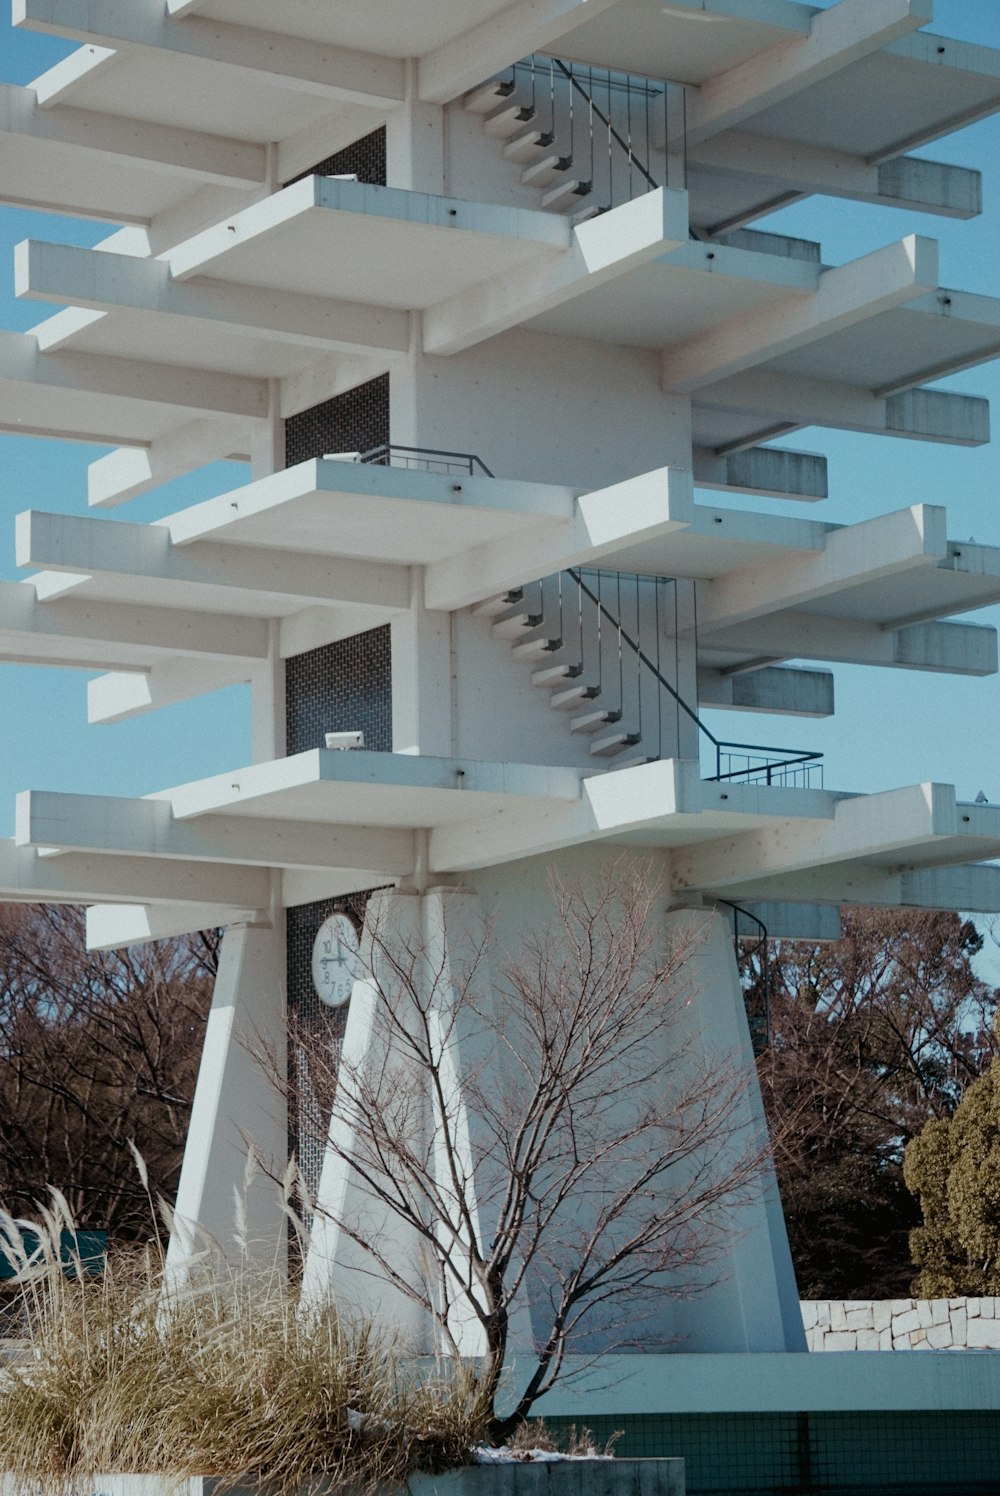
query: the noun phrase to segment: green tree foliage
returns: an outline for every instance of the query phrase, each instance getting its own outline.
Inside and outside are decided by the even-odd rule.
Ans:
[[[920,1297],[947,1297],[955,1295],[989,1296],[1000,1294],[1000,1063],[996,1060],[968,1089],[951,1118],[932,1118],[906,1148],[904,1168],[906,1184],[919,1199],[923,1222],[909,1234],[913,1265],[919,1269],[911,1290]]]
[[[949,1119],[968,1087],[984,1072],[998,1046],[992,1023],[998,994],[977,978],[971,963],[983,944],[976,927],[953,914],[910,910],[844,909],[842,939],[833,943],[775,942],[770,963],[771,1046],[759,1057],[759,1076],[775,1141],[778,1178],[802,1297],[893,1297],[908,1294],[911,1274],[908,1240],[920,1214],[903,1178],[903,1151],[930,1119]]]
[[[33,1217],[35,1201],[46,1199],[51,1184],[62,1190],[80,1227],[107,1230],[120,1240],[149,1235],[149,1207],[128,1146],[131,1138],[145,1158],[152,1190],[171,1199],[175,1193],[217,957],[215,934],[153,944],[115,952],[87,952],[82,911],[63,907],[0,904],[0,1204],[14,1216]]]

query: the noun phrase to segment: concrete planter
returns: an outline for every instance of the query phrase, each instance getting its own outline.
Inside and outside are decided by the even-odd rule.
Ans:
[[[685,1496],[684,1460],[676,1458],[655,1459],[589,1460],[557,1460],[464,1467],[436,1475],[419,1474],[412,1477],[406,1489],[410,1496]],[[73,1496],[213,1496],[220,1484],[215,1478],[196,1477],[178,1482],[164,1475],[101,1475]],[[0,1496],[26,1496],[25,1487],[9,1474],[0,1476]],[[261,1489],[255,1481],[229,1488],[230,1496],[257,1496]]]

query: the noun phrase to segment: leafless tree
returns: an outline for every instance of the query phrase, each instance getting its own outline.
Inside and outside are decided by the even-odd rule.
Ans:
[[[844,909],[842,939],[828,944],[778,941],[770,949],[769,984],[772,1042],[757,1062],[765,1104],[776,1136],[776,1167],[800,1289],[806,1298],[906,1297],[912,1275],[907,1236],[920,1217],[902,1178],[903,1148],[931,1118],[948,1119],[969,1085],[987,1069],[999,1043],[992,1022],[999,994],[978,976],[974,963],[984,942],[974,925],[955,914],[922,909]]]
[[[132,1139],[143,1155],[154,1191],[171,1200],[175,1191],[218,953],[218,932],[112,952],[86,951],[82,911],[73,908],[29,905],[0,905],[0,1203],[14,1215],[30,1216],[53,1184],[62,1190],[79,1225],[106,1230],[124,1240],[149,1234],[149,1204],[128,1146]]]
[[[663,898],[648,866],[623,859],[592,888],[552,882],[553,924],[526,936],[517,955],[498,958],[488,931],[464,953],[461,972],[433,943],[376,926],[370,933],[372,1026],[366,1054],[353,1061],[314,1045],[309,1059],[315,1088],[332,1097],[331,1140],[372,1209],[364,1220],[345,1212],[333,1225],[361,1248],[374,1271],[432,1316],[442,1345],[457,1356],[465,1343],[457,1326],[475,1326],[481,1354],[480,1385],[494,1440],[504,1439],[567,1368],[567,1354],[594,1346],[588,1332],[618,1346],[658,1343],[664,1301],[706,1288],[737,1228],[740,1209],[759,1192],[768,1150],[747,1106],[745,1080],[729,1056],[709,1053],[694,1021],[692,963],[700,938],[664,939]],[[501,1416],[497,1403],[514,1320],[529,1303],[535,1332],[530,1372],[511,1409]],[[403,1264],[371,1221],[388,1216],[419,1244],[418,1263]]]

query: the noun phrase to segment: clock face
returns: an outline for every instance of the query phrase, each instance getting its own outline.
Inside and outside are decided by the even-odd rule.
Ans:
[[[358,935],[352,920],[345,913],[334,913],[323,923],[316,937],[312,955],[312,976],[315,989],[322,1002],[331,1007],[340,1007],[349,1000],[355,979],[361,974]]]

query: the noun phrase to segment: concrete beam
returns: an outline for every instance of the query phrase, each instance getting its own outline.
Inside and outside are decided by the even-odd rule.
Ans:
[[[694,449],[694,481],[696,486],[727,491],[747,492],[762,496],[813,501],[828,497],[828,459],[823,455],[762,446],[753,446],[720,457],[705,448]]]
[[[836,904],[822,904],[772,900],[740,903],[739,907],[764,924],[768,938],[826,943],[838,940],[842,934],[840,906]],[[740,923],[740,934],[752,935],[752,931],[745,921]],[[724,900],[722,913],[727,913]]]
[[[95,904],[86,910],[86,945],[88,950],[110,950],[177,937],[235,923],[264,923],[264,911],[231,908],[221,905],[185,904],[150,906],[139,904]]]
[[[223,68],[251,84],[283,87],[334,101],[369,103],[391,109],[405,98],[404,63],[398,59],[245,26],[198,19],[172,19],[158,0],[130,0],[126,7],[113,0],[13,0],[12,23],[36,31],[119,49],[145,52],[153,59],[172,53],[196,64],[208,65],[205,84],[210,84],[211,68]]]
[[[34,89],[7,84],[0,85],[0,137],[10,137],[12,144],[21,138],[64,147],[101,159],[112,172],[116,165],[136,166],[180,176],[197,183],[243,188],[263,185],[266,179],[265,146],[99,112],[57,105],[47,109],[40,108]]]
[[[694,92],[686,130],[688,141],[695,143],[734,128],[780,104],[932,20],[933,0],[841,0],[835,5],[814,15],[808,37],[788,39],[713,77]]]
[[[725,322],[663,351],[662,387],[674,393],[690,393],[833,335],[885,311],[912,301],[937,287],[938,274],[937,244],[932,240],[915,235],[842,266],[822,272],[816,293],[810,296],[794,295],[756,312]]]
[[[382,868],[389,875],[409,875],[415,868],[414,832],[380,827],[340,827],[300,821],[209,815],[176,822],[169,801],[27,791],[16,795],[15,845],[71,851],[280,868]]]
[[[0,900],[82,904],[112,902],[156,904],[201,903],[205,905],[260,909],[269,906],[270,872],[259,868],[238,868],[226,863],[172,861],[158,858],[72,854],[53,856],[8,841],[0,842]]]
[[[101,577],[147,578],[176,586],[180,601],[191,601],[191,586],[224,593],[228,588],[262,597],[296,598],[303,606],[340,604],[406,610],[411,600],[409,567],[211,541],[176,546],[165,523],[147,525],[25,510],[15,520],[17,566]]]
[[[778,824],[677,849],[672,857],[671,888],[674,894],[710,891],[721,893],[769,878],[866,858],[905,861],[905,853],[936,839],[959,835],[959,818],[954,786],[928,783],[878,794],[847,797],[836,802],[832,819],[783,821]]]
[[[37,600],[33,587],[22,582],[0,582],[0,658],[18,659],[20,651],[30,652],[35,638],[63,646],[70,656],[74,645],[83,643],[154,650],[157,655],[174,652],[196,656],[213,656],[248,662],[268,658],[268,624],[260,619],[149,606],[95,602],[70,597],[44,603]],[[120,662],[111,659],[109,668]]]
[[[891,205],[912,211],[928,211],[955,218],[970,219],[982,212],[982,176],[978,171],[953,165],[910,156],[901,155],[877,165],[877,199]]]
[[[431,354],[457,353],[565,303],[688,242],[687,193],[660,188],[575,227],[567,253],[519,267],[470,288],[427,309],[422,318],[424,352]]]
[[[428,102],[447,103],[518,60],[535,52],[551,50],[578,26],[613,8],[621,0],[516,0],[498,14],[424,56],[419,63],[418,90],[420,99]]]
[[[216,280],[174,282],[169,266],[161,261],[64,245],[25,240],[14,248],[15,292],[19,297],[104,311],[124,309],[141,311],[165,318],[181,318],[209,332],[233,331],[264,339],[335,352],[403,354],[410,348],[410,313],[266,288],[235,285]]]
[[[921,908],[989,914],[1000,912],[1000,867],[988,864],[971,864],[919,869],[845,861],[826,868],[809,869],[769,878],[749,878],[745,884],[727,887],[726,895],[755,912],[772,904],[783,905],[783,900],[820,906],[867,905],[891,908]],[[754,902],[763,896],[767,903]]]
[[[818,555],[794,556],[747,567],[701,584],[698,599],[698,628],[706,634],[770,614],[797,608],[860,584],[905,571],[934,566],[947,558],[946,510],[938,505],[916,505],[911,508],[827,532],[825,546]]]
[[[210,663],[201,658],[176,657],[155,662],[149,669],[141,671],[114,671],[97,676],[87,682],[87,721],[92,724],[122,721],[151,710],[170,705],[249,681],[249,669],[232,663]]]
[[[799,195],[814,193],[967,220],[982,212],[982,177],[979,171],[917,157],[898,156],[877,166],[849,153],[737,130],[689,147],[689,165],[697,172],[762,179],[762,190],[773,196],[776,187],[785,193]],[[736,220],[713,225],[712,232],[722,234],[734,226]],[[747,216],[751,218],[760,212],[758,205]]]
[[[740,412],[759,421],[761,428],[771,429],[776,425],[791,428],[814,425],[965,446],[982,446],[990,441],[989,402],[983,398],[918,388],[890,396],[878,396],[863,387],[852,387],[838,381],[793,376],[766,369],[756,369],[721,380],[696,396],[696,403],[708,408]],[[740,445],[764,439],[759,435]]]
[[[986,444],[990,438],[988,401],[972,396],[951,394],[937,390],[914,388],[887,397],[885,404],[886,431],[892,435],[911,436],[967,446]],[[940,368],[934,377],[942,377],[953,369]]]
[[[425,570],[424,597],[426,608],[449,611],[468,606],[526,581],[572,566],[589,564],[630,544],[637,544],[688,526],[693,518],[693,491],[690,472],[680,469],[663,468],[577,498],[573,520],[563,525],[536,526],[429,564]]]
[[[772,666],[737,674],[728,674],[705,667],[698,669],[698,699],[701,707],[718,707],[730,710],[771,713],[816,718],[832,716],[834,712],[834,677],[831,671]]]
[[[212,373],[205,370],[81,352],[39,352],[35,338],[28,333],[0,332],[0,384],[15,384],[77,393],[82,397],[100,395],[170,406],[182,411],[245,418],[264,418],[267,413],[267,379]],[[20,423],[3,429],[22,430]],[[87,424],[87,417],[81,414],[81,424]]]
[[[251,446],[250,429],[234,430],[231,423],[216,421],[189,421],[143,447],[125,446],[106,454],[88,465],[88,504],[93,507],[114,507],[151,488],[158,486],[208,463],[229,458],[248,460]]]
[[[710,665],[714,651],[733,651],[766,664],[792,658],[931,671],[976,676],[995,674],[998,668],[997,633],[993,627],[953,622],[928,622],[895,630],[864,622],[793,611],[760,617],[732,628],[699,633],[699,649]]]

